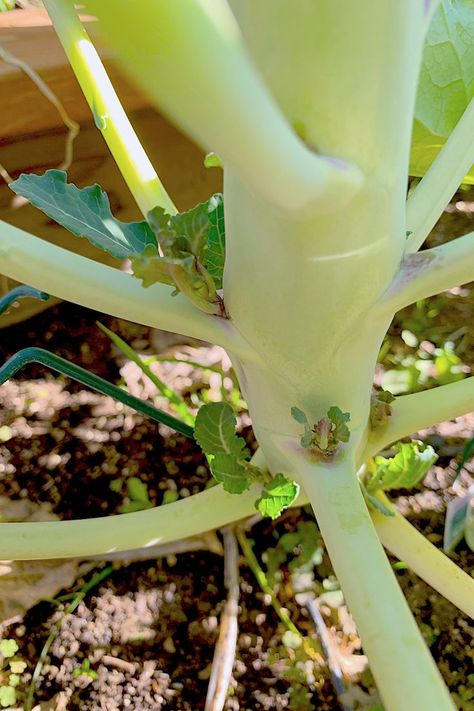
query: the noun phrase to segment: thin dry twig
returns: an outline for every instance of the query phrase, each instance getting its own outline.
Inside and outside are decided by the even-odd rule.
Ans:
[[[314,599],[307,599],[305,605],[316,629],[317,634],[320,640],[322,650],[327,662],[331,677],[332,682],[342,711],[351,711],[351,708],[344,702],[343,697],[346,691],[341,668],[334,653],[333,644],[328,631],[326,624],[318,606]]]
[[[223,528],[224,548],[224,580],[228,593],[227,599],[222,613],[219,634],[215,649],[209,682],[205,706],[205,711],[223,711],[231,678],[235,657],[238,629],[239,574],[239,561],[237,541],[232,527]]]
[[[80,130],[79,124],[70,117],[60,100],[32,67],[0,45],[0,58],[7,63],[17,67],[27,74],[47,100],[55,107],[68,130],[66,139],[64,159],[62,163],[57,167],[61,170],[66,170],[70,167],[73,157],[73,143]],[[4,167],[0,164],[0,175],[7,183],[12,182],[12,178]]]

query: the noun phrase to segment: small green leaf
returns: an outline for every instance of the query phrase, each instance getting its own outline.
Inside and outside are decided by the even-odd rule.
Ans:
[[[150,501],[146,484],[137,477],[131,476],[127,481],[127,489],[129,497],[134,501],[141,502],[150,503]]]
[[[199,410],[196,418],[195,429],[195,439],[207,455],[231,454],[242,459],[248,457],[248,452],[245,448],[245,441],[235,434],[236,424],[236,418],[231,406],[228,403],[211,403],[203,405]]]
[[[295,406],[291,408],[291,415],[295,421],[296,420],[299,423],[309,427],[309,423],[308,419],[306,415],[302,410]]]
[[[132,513],[153,508],[153,504],[151,502],[139,501],[131,501],[123,504],[118,509],[119,513],[124,514]]]
[[[381,456],[375,457],[375,464],[377,471],[374,477],[367,485],[369,492],[373,492],[379,489],[386,491],[399,488],[411,488],[417,485],[424,477],[429,469],[436,460],[437,456],[432,447],[417,440],[407,443],[399,442],[394,446],[398,451],[394,457],[387,459]]]
[[[216,167],[219,168],[223,168],[223,163],[220,157],[215,152],[210,152],[205,156],[204,161],[204,166],[207,168],[212,168]]]
[[[3,708],[7,708],[15,705],[16,701],[16,692],[14,687],[10,686],[0,686],[0,704]]]
[[[204,253],[204,265],[207,270],[216,283],[216,288],[221,288],[224,269],[225,255],[225,228],[223,198],[222,194],[215,194],[208,200],[208,217],[210,225],[207,237],[207,247]]]
[[[162,500],[162,505],[166,505],[174,502],[178,500],[179,498],[179,492],[173,489],[168,489],[164,492]]]
[[[8,682],[9,686],[13,687],[17,687],[20,682],[20,677],[19,675],[15,673],[11,673],[9,676]]]
[[[301,445],[305,448],[309,448],[312,444],[313,440],[313,432],[309,429],[307,429],[301,437],[300,440]]]
[[[97,184],[81,189],[72,184],[67,183],[67,176],[65,172],[57,170],[48,170],[41,176],[30,174],[23,174],[9,186],[14,192],[26,198],[50,217],[79,237],[85,237],[94,245],[104,250],[114,257],[121,259],[140,255],[148,248],[156,249],[156,239],[148,223],[144,221],[131,223],[125,223],[115,218],[111,212],[108,197]]]
[[[350,419],[350,413],[343,413],[340,408],[336,406],[331,406],[326,414],[334,425],[333,436],[336,441],[341,442],[348,442],[350,437],[350,431],[346,424]]]
[[[146,288],[156,283],[162,283],[170,285],[174,285],[173,279],[170,273],[170,260],[165,259],[158,254],[155,247],[151,246],[146,248],[142,254],[131,258],[132,271],[134,276],[142,281],[142,285]]]
[[[262,516],[268,516],[274,519],[278,517],[284,509],[291,505],[297,498],[299,491],[299,487],[297,483],[286,478],[283,474],[279,473],[269,482],[265,484],[262,491],[262,495],[255,503],[256,508]]]
[[[371,397],[370,416],[370,424],[373,429],[385,425],[391,415],[391,404],[395,399],[391,392],[384,390],[375,392]]]
[[[217,481],[222,484],[225,491],[234,494],[239,494],[248,489],[251,483],[251,479],[248,470],[243,466],[239,462],[234,454],[220,453],[215,455],[211,463],[211,470],[212,474]]]
[[[7,639],[0,640],[0,653],[4,658],[8,658],[13,657],[16,652],[17,652],[19,648],[17,642],[13,639]]]

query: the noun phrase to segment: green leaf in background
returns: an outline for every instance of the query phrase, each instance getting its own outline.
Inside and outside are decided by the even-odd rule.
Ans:
[[[8,658],[13,657],[19,648],[17,642],[13,639],[6,638],[0,641],[0,653],[4,658]]]
[[[299,491],[299,487],[297,483],[286,478],[283,474],[279,473],[270,481],[265,484],[262,490],[262,496],[256,500],[255,504],[256,508],[262,516],[268,516],[274,519],[278,517],[284,509],[291,505],[297,498]]]
[[[16,692],[14,687],[10,686],[0,686],[0,705],[4,708],[10,708],[16,705]]]
[[[196,418],[195,429],[195,439],[207,455],[230,454],[241,459],[245,459],[248,455],[248,450],[245,449],[245,441],[236,435],[235,431],[236,427],[236,418],[232,408],[229,404],[221,402],[222,403],[211,403],[203,405],[199,410]]]
[[[0,0],[0,12],[7,11],[15,8],[15,0]]]
[[[438,457],[432,447],[417,440],[407,443],[399,442],[394,446],[398,451],[394,457],[387,459],[381,456],[377,456],[374,461],[376,471],[367,484],[367,490],[371,495],[378,490],[387,491],[400,488],[411,488],[417,485],[426,474]]]
[[[224,213],[223,198],[222,194],[215,194],[208,202],[208,216],[210,227],[207,236],[207,243],[204,255],[204,265],[209,273],[214,279],[216,284],[216,288],[222,288],[222,283],[225,258],[225,232]]]
[[[240,463],[235,454],[220,453],[215,455],[211,463],[211,469],[213,477],[220,483],[222,483],[224,490],[233,494],[239,494],[248,489],[251,483],[251,478],[247,469]]]
[[[147,509],[153,507],[153,503],[150,501],[146,484],[137,477],[130,477],[127,481],[127,493],[130,500],[129,502],[123,504],[119,509],[119,513],[130,513]]]
[[[471,487],[473,492],[469,492],[464,496],[458,496],[453,499],[447,504],[444,529],[443,546],[444,553],[450,554],[464,537],[465,533],[468,510],[474,498],[474,487]]]
[[[410,164],[410,175],[422,177],[449,136],[474,94],[474,7],[473,0],[442,0],[434,14],[426,39],[418,87]],[[465,182],[474,183],[474,172],[472,168]]]
[[[57,222],[78,236],[87,238],[93,245],[102,249],[114,257],[121,259],[142,254],[149,247],[156,249],[156,238],[147,222],[125,223],[115,218],[111,212],[108,197],[97,184],[81,189],[67,182],[67,174],[62,170],[48,170],[41,176],[30,174],[23,174],[8,186],[16,193],[28,199],[31,203]]]

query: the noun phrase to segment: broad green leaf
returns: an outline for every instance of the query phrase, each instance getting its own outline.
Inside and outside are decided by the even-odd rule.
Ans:
[[[156,238],[147,222],[125,223],[115,218],[111,212],[108,197],[97,184],[81,189],[67,182],[67,176],[65,172],[57,170],[49,170],[41,176],[30,174],[23,174],[8,186],[16,193],[28,199],[31,203],[57,222],[78,236],[87,238],[91,243],[119,259],[131,257],[143,254],[147,247],[156,249]]]
[[[262,496],[256,500],[255,505],[257,509],[262,516],[268,516],[274,519],[278,517],[284,509],[291,505],[297,498],[299,491],[299,487],[297,483],[286,478],[283,474],[279,473],[269,482],[264,485],[262,492]]]
[[[377,472],[373,480],[367,486],[369,493],[381,489],[387,491],[399,488],[411,488],[416,486],[436,460],[437,456],[432,447],[414,439],[412,442],[406,443],[400,442],[395,445],[398,452],[394,457],[387,459],[381,456],[375,457],[375,464]]]
[[[13,639],[7,639],[0,640],[0,653],[4,658],[8,658],[13,657],[19,648],[17,642]]]
[[[294,420],[295,420],[299,423],[309,427],[309,422],[307,417],[305,413],[300,409],[295,406],[291,408],[291,414]]]
[[[243,459],[249,454],[245,448],[245,441],[235,434],[236,424],[236,418],[231,406],[226,403],[210,403],[202,406],[199,410],[196,418],[195,429],[195,439],[207,455],[229,454]]]
[[[215,455],[211,463],[211,468],[212,474],[217,481],[222,484],[225,491],[234,494],[239,494],[248,489],[251,483],[251,478],[247,469],[240,464],[235,454],[220,453]]]
[[[434,14],[426,39],[419,81],[414,124],[410,165],[410,173],[415,176],[422,176],[448,138],[474,94],[474,8],[472,0],[442,0]],[[474,183],[474,169],[471,170],[465,181]]]
[[[210,225],[207,236],[207,246],[204,253],[204,265],[209,273],[214,279],[216,284],[216,288],[221,288],[224,269],[225,255],[225,230],[224,215],[223,196],[220,194],[215,194],[208,202],[208,217]]]

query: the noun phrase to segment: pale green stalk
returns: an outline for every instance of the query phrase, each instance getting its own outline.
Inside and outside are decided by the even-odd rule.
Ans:
[[[385,505],[392,510],[394,516],[386,516],[377,511],[371,511],[371,517],[382,544],[400,560],[404,561],[415,573],[474,620],[474,579],[464,571],[433,545],[420,533],[392,506],[387,497],[382,494],[381,497]]]
[[[291,438],[274,437],[274,446],[281,451],[282,461],[289,460],[311,502],[327,549],[349,608],[357,622],[358,630],[363,641],[364,650],[370,660],[371,669],[378,683],[384,706],[387,711],[441,711],[454,709],[453,703],[414,620],[388,560],[379,541],[360,489],[350,450],[340,454],[334,462],[318,463]]]
[[[473,410],[474,396],[474,375],[461,381],[437,387],[418,393],[396,397],[395,402],[391,404],[392,414],[387,424],[374,430],[369,436],[365,447],[360,456],[360,463],[364,462],[389,445],[413,433],[441,422],[465,415]]]
[[[407,241],[406,252],[416,252],[421,246],[454,194],[474,163],[474,99],[472,99],[446,143],[419,184],[407,200],[407,230],[412,232]]]
[[[101,60],[76,13],[72,0],[44,0],[44,4],[51,19],[86,99],[93,113],[95,122],[102,134],[129,188],[144,216],[155,206],[160,206],[171,214],[176,213],[176,208],[161,182],[140,143],[126,115],[104,68]]]
[[[162,284],[156,284],[146,289],[142,287],[138,279],[129,274],[68,251],[31,235],[20,229],[0,221],[0,261],[2,273],[10,278],[37,288],[49,294],[114,316],[157,328],[209,341],[251,358],[251,349],[229,321],[203,313],[181,295],[172,296],[172,288]]]
[[[348,202],[362,184],[362,177],[357,168],[316,153],[305,146],[285,119],[247,57],[238,27],[224,0],[144,0],[132,4],[126,0],[91,0],[85,4],[103,23],[105,32],[124,61],[127,70],[158,106],[168,114],[205,149],[216,151],[225,164],[236,170],[248,186],[280,209],[294,210],[313,209],[325,212]]]
[[[75,557],[87,558],[103,555],[105,550],[110,553],[172,543],[246,518],[255,513],[254,501],[257,494],[254,489],[239,496],[232,496],[225,493],[220,485],[182,500],[144,512],[68,522],[61,528],[63,522],[50,522],[25,524],[1,523],[0,558],[21,560]],[[372,510],[371,515],[378,534],[384,546],[401,560],[406,561],[412,570],[459,608],[474,618],[474,580],[464,573],[399,514],[394,517],[375,516]],[[309,502],[303,491],[295,505],[302,506]]]
[[[454,240],[434,248],[417,253],[407,254],[402,262],[399,273],[380,303],[381,308],[393,313],[410,304],[459,285],[465,284],[474,278],[474,231]]]

